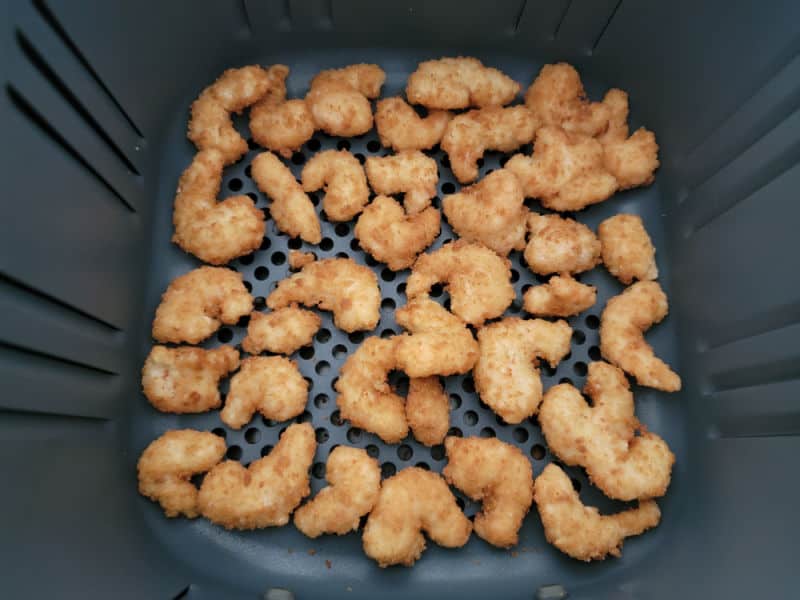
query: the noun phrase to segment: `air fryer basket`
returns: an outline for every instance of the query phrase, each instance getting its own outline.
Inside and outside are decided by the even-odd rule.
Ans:
[[[400,598],[665,597],[789,595],[799,583],[791,558],[800,530],[791,460],[800,448],[800,293],[797,190],[800,180],[800,37],[795,26],[800,10],[790,3],[755,9],[746,2],[667,3],[618,1],[370,2],[364,0],[243,1],[239,2],[12,3],[5,31],[7,177],[11,185],[3,204],[2,301],[2,471],[8,484],[2,499],[4,589],[13,597],[282,598]],[[624,192],[576,216],[592,228],[612,213],[640,213],[656,245],[661,284],[670,298],[670,317],[647,334],[656,351],[683,374],[684,390],[674,395],[634,386],[637,416],[669,442],[678,457],[659,528],[626,542],[622,558],[587,565],[568,558],[546,543],[535,507],[523,525],[519,546],[505,552],[475,537],[461,550],[446,550],[431,544],[414,568],[379,569],[361,550],[360,534],[309,540],[291,526],[245,533],[226,531],[204,520],[166,519],[158,507],[136,494],[135,463],[145,445],[168,429],[188,427],[224,434],[230,457],[248,463],[269,451],[286,425],[256,418],[239,432],[224,428],[217,412],[179,416],[156,413],[139,392],[139,369],[151,346],[150,323],[160,295],[171,279],[198,264],[170,243],[172,202],[177,179],[196,151],[185,138],[189,103],[226,67],[253,63],[290,65],[289,96],[302,96],[312,75],[322,69],[358,62],[378,62],[388,73],[382,96],[401,94],[407,77],[421,59],[473,54],[527,86],[544,63],[567,59],[577,66],[593,99],[614,85],[631,92],[632,126],[646,125],[657,133],[663,164],[652,187]],[[311,480],[314,493],[324,485],[324,461],[337,443],[365,448],[380,460],[385,477],[411,464],[440,471],[445,464],[442,447],[426,448],[412,439],[391,446],[339,419],[332,385],[342,364],[365,336],[397,334],[393,308],[404,305],[406,271],[395,274],[367,256],[352,237],[353,224],[323,221],[323,242],[313,247],[278,233],[270,219],[262,249],[230,263],[250,285],[258,307],[287,271],[289,249],[311,250],[320,258],[345,254],[375,269],[384,299],[376,331],[346,335],[325,314],[314,344],[292,356],[312,383],[305,419],[314,425],[319,443]],[[551,459],[536,421],[506,426],[479,400],[470,376],[446,378],[453,434],[495,436],[520,447],[530,457],[536,476]],[[598,318],[605,301],[623,288],[601,267],[579,277],[599,288],[597,305],[569,321],[574,330],[571,355],[554,370],[542,369],[545,388],[566,379],[582,387],[588,362],[599,358]],[[250,179],[248,164],[260,150],[253,144],[247,158],[225,170],[222,195],[248,192],[268,214],[268,201]],[[620,508],[589,485],[581,469],[567,469],[584,501],[610,511]],[[519,314],[522,289],[539,283],[516,252],[511,255],[517,299],[506,314]],[[346,143],[319,133],[288,162],[296,175],[312,153]],[[346,142],[356,156],[386,155],[374,131]],[[222,329],[204,345],[239,344],[247,324]],[[441,196],[457,188],[443,153],[436,149]],[[480,176],[502,165],[503,154],[487,153]],[[434,248],[453,236],[445,221]],[[468,516],[480,507],[461,497]],[[247,118],[236,123],[247,138]]]

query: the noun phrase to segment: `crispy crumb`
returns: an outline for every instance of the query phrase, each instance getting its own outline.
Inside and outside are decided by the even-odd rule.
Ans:
[[[309,555],[312,556],[316,555],[316,550],[312,548],[313,549],[309,549],[308,552]]]
[[[326,559],[325,562],[326,568],[331,569],[332,565],[331,561]]]

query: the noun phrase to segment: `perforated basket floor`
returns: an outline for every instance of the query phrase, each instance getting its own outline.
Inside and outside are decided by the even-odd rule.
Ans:
[[[650,429],[664,436],[678,456],[671,491],[660,503],[663,511],[662,525],[654,531],[626,542],[623,558],[587,565],[568,558],[547,544],[534,506],[524,523],[518,546],[510,550],[495,549],[475,536],[460,550],[445,550],[431,543],[415,567],[381,569],[361,551],[360,532],[341,537],[306,538],[292,526],[249,532],[228,532],[204,520],[166,519],[156,505],[142,498],[140,503],[144,524],[179,560],[187,562],[198,576],[193,585],[261,593],[273,588],[287,588],[299,598],[318,597],[322,581],[327,597],[408,597],[425,598],[446,595],[455,583],[470,583],[461,597],[488,597],[502,581],[504,597],[532,598],[541,582],[564,585],[569,590],[634,567],[647,553],[658,552],[659,542],[670,528],[670,507],[680,492],[682,447],[681,415],[672,396],[634,386],[637,415]],[[373,332],[346,334],[334,326],[329,312],[319,312],[323,322],[313,344],[292,356],[310,382],[308,409],[295,420],[312,422],[319,445],[311,472],[312,494],[324,486],[325,461],[336,444],[364,448],[381,462],[384,478],[412,464],[439,472],[446,465],[443,446],[428,448],[411,438],[392,446],[340,419],[333,386],[343,362],[368,335],[390,336],[402,332],[394,320],[394,309],[406,303],[404,289],[408,271],[394,273],[362,251],[352,234],[354,222],[333,224],[322,218],[323,241],[316,247],[279,233],[270,218],[262,248],[229,264],[243,276],[255,299],[257,310],[266,310],[264,299],[280,280],[290,275],[287,258],[290,248],[314,252],[318,259],[344,255],[369,266],[377,273],[383,297],[380,323]],[[151,277],[148,286],[150,313],[142,316],[141,361],[150,350],[149,324],[161,293],[172,279],[198,264],[170,243],[172,202],[177,179],[196,151],[184,137],[189,104],[199,90],[191,90],[176,110],[165,142],[159,188],[160,213],[153,238]],[[273,423],[258,416],[240,431],[229,430],[220,422],[218,410],[199,415],[164,415],[151,408],[142,395],[131,399],[130,440],[131,465],[150,441],[171,428],[193,428],[213,431],[227,440],[228,457],[246,464],[268,453],[288,423]],[[476,395],[472,378],[468,374],[443,380],[450,399],[451,435],[495,437],[520,447],[531,460],[535,476],[552,459],[535,418],[514,426],[504,424]],[[583,387],[588,362],[600,359],[598,330],[600,313],[607,299],[624,289],[601,266],[577,278],[598,287],[598,302],[589,311],[567,320],[574,330],[571,354],[554,369],[541,368],[545,389],[562,381]],[[303,95],[308,79],[320,69],[368,60],[382,64],[388,73],[382,97],[401,93],[406,79],[420,57],[384,52],[340,52],[334,57],[293,56],[253,57],[251,61],[266,64],[279,61],[291,66],[290,96]],[[658,180],[649,188],[625,192],[573,216],[595,230],[601,220],[619,212],[640,213],[655,244],[662,285],[668,290],[669,270],[663,239]],[[318,134],[287,162],[298,178],[304,162],[316,152],[331,148],[347,148],[359,158],[388,154],[374,132],[346,140]],[[225,170],[221,196],[244,192],[269,216],[269,201],[250,178],[250,160],[263,150],[252,144],[247,157]],[[547,279],[532,275],[518,251],[510,255],[517,298],[505,315],[525,315],[520,309],[523,290]],[[674,320],[669,318],[647,335],[659,355],[675,365]],[[589,485],[582,469],[566,468],[583,500],[606,510],[617,510],[623,505],[609,501]],[[499,56],[493,63],[527,86],[542,64]],[[428,153],[439,162],[439,195],[433,203],[440,208],[440,198],[460,187],[451,174],[446,155],[437,148]],[[234,327],[224,327],[203,346],[238,345],[246,333],[247,318]],[[487,153],[481,163],[481,177],[505,163],[502,153]],[[591,97],[597,99],[613,81],[593,86],[590,73],[582,73]],[[455,236],[443,217],[442,232],[431,248],[437,248]],[[481,508],[455,491],[468,517]],[[391,380],[403,395],[408,381],[398,373]],[[447,294],[435,287],[433,297],[447,305]],[[246,117],[236,123],[243,135],[248,138]],[[320,213],[322,193],[310,195]],[[638,126],[634,96],[632,126]],[[530,209],[542,211],[538,202],[528,201]],[[209,83],[218,74],[209,72]]]

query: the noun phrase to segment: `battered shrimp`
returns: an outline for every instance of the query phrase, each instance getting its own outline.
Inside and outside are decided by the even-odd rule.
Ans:
[[[408,268],[413,264],[419,254],[427,248],[436,238],[440,231],[440,212],[435,208],[429,207],[418,213],[408,216],[402,206],[391,197],[379,195],[364,210],[358,220],[354,229],[354,235],[363,249],[378,261],[386,263],[391,270],[396,271]]]
[[[215,149],[220,152],[226,165],[236,162],[248,151],[248,144],[234,128],[230,115],[231,112],[239,113],[245,108],[257,102],[269,89],[272,79],[264,69],[256,65],[234,69],[228,69],[213,84],[206,88],[192,105],[187,136],[199,150]]]
[[[668,314],[668,304],[666,296],[657,282],[651,281],[640,281],[625,289],[621,294],[610,299],[601,315],[600,336],[600,349],[604,358],[635,377],[637,384],[669,392],[681,390],[681,379],[670,367],[655,355],[652,348],[644,339],[644,334],[652,325],[660,322]]]
[[[195,518],[199,513],[197,500],[198,490],[189,480],[191,476],[208,471],[223,459],[226,451],[225,443],[223,439],[211,433],[191,430],[174,430],[168,431],[148,446],[141,455],[137,467],[139,493],[159,503],[168,518],[183,515],[189,518]]]
[[[164,342],[197,344],[215,332],[223,324],[235,324],[242,317],[250,313],[253,308],[253,299],[244,286],[241,274],[225,268],[203,266],[178,277],[172,281],[163,295],[156,312],[152,327],[152,337],[158,341]]]
[[[250,422],[255,412],[259,412],[266,418],[276,421],[285,421],[301,414],[305,408],[308,395],[308,383],[299,370],[296,363],[284,357],[271,356],[269,357],[251,357],[242,361],[241,370],[232,377],[225,405],[220,414],[221,421],[233,429],[238,429]]]
[[[323,201],[323,208],[329,221],[348,221],[360,213],[369,200],[369,190],[364,169],[356,158],[348,151],[327,150],[313,156],[304,166],[301,177],[304,191],[313,192],[325,186],[325,195]]]
[[[461,240],[446,244],[432,253],[421,255],[417,260],[407,281],[406,293],[409,299],[427,295],[433,285],[439,282],[445,282],[450,296],[452,312],[470,325],[481,326],[486,320],[501,316],[516,296],[511,282],[510,262],[482,245]]]
[[[289,250],[288,263],[291,270],[299,270],[316,260],[315,254],[311,252],[303,252],[296,250]]]
[[[397,337],[396,356],[396,366],[412,378],[466,373],[472,368],[478,357],[478,344],[464,322],[434,301],[423,297],[412,299],[407,305],[395,311],[395,318],[398,324],[411,332]]]
[[[379,321],[381,297],[376,274],[367,267],[356,263],[351,259],[329,258],[308,264],[302,270],[279,282],[278,286],[267,298],[267,306],[274,310],[296,303],[332,311],[335,325],[348,333],[359,330],[373,330]]]
[[[342,69],[323,71],[312,79],[310,89],[306,97],[306,102],[314,120],[316,127],[331,135],[349,137],[364,134],[373,127],[373,116],[369,99],[377,98],[385,78],[385,73],[376,65],[360,64],[346,67]]]
[[[408,213],[413,215],[420,212],[429,206],[435,194],[438,181],[438,170],[435,160],[418,151],[407,150],[391,156],[383,157],[369,157],[366,161],[366,171],[370,185],[376,193],[386,195],[404,193],[404,205]]]
[[[145,395],[154,408],[163,412],[174,413],[200,413],[219,407],[221,403],[218,387],[220,379],[239,366],[239,353],[228,345],[211,350],[189,347],[170,348],[163,346],[154,346],[146,359],[142,371],[142,386]]]
[[[655,259],[655,249],[640,217],[632,214],[618,214],[603,221],[598,228],[598,236],[601,244],[603,261],[608,270],[619,280],[626,285],[630,284],[634,279],[643,280],[653,280],[659,277]]]
[[[523,307],[526,312],[539,316],[552,317],[567,317],[575,315],[586,310],[595,304],[597,291],[594,286],[580,283],[569,275],[565,274],[552,276],[547,283],[529,288],[523,295]]]
[[[376,434],[387,443],[397,443],[407,436],[408,429],[403,398],[393,391],[387,380],[389,372],[396,368],[396,337],[385,339],[377,337],[368,337],[354,353],[349,356],[341,369],[335,388],[339,395],[336,400],[342,418],[349,420],[356,426]]]
[[[476,388],[482,401],[487,404],[507,423],[516,424],[537,413],[542,397],[542,384],[538,366],[538,359],[543,358],[554,368],[570,351],[572,328],[564,321],[549,322],[540,319],[526,320],[510,317],[484,327],[478,332],[479,356],[473,372]]]
[[[450,112],[438,110],[430,111],[426,117],[420,117],[413,108],[400,97],[393,97],[378,101],[375,114],[375,123],[382,145],[398,152],[406,150],[425,150],[430,149],[440,142],[446,127],[452,116]]]
[[[658,525],[660,518],[660,510],[654,500],[639,501],[639,506],[613,515],[600,515],[597,508],[583,505],[568,476],[557,466],[551,463],[545,467],[534,483],[534,496],[544,529],[546,540],[566,554],[581,561],[601,560],[610,555],[620,557],[624,538],[640,534]]]
[[[369,516],[362,539],[365,553],[383,567],[398,564],[410,566],[420,557],[425,547],[424,531],[438,545],[450,548],[462,547],[468,541],[473,525],[459,509],[454,496],[439,474],[416,467],[407,467],[384,481],[376,504]]]
[[[445,196],[442,203],[445,216],[453,229],[460,237],[469,241],[479,242],[503,256],[507,256],[511,250],[522,250],[525,246],[526,222],[528,210],[524,205],[524,195],[516,176],[508,170],[500,169],[489,174],[478,183],[469,187],[463,188],[460,192]]]
[[[551,388],[546,394],[539,413],[539,421],[550,449],[567,464],[584,466],[591,482],[609,497],[621,500],[658,497],[665,494],[669,485],[675,457],[662,438],[646,430],[634,415],[634,400],[626,378],[622,371],[604,362],[591,362],[584,391],[591,397],[592,405],[588,405],[578,390],[568,384],[560,384]]]
[[[263,212],[255,207],[254,202],[246,195],[231,196],[220,202],[216,200],[221,184],[224,156],[217,148],[197,152],[190,166],[184,171],[179,181],[174,204],[173,221],[175,229],[172,239],[178,246],[205,262],[217,265],[224,264],[236,258],[250,253],[259,247],[264,236],[265,228]]]
[[[419,64],[417,70],[411,74],[407,82],[406,95],[411,104],[419,104],[434,109],[462,109],[472,107],[503,106],[511,102],[519,92],[520,85],[498,70],[483,65],[479,60],[469,57],[457,57],[426,61]]]
[[[563,218],[557,215],[542,215],[530,212],[528,219],[529,241],[525,249],[524,256],[529,267],[533,272],[543,275],[554,273],[578,273],[592,269],[600,262],[601,244],[593,232],[585,225],[574,220]]]
[[[515,155],[507,162],[505,168],[511,170],[520,180],[526,197],[538,198],[545,207],[558,211],[576,211],[609,198],[617,191],[618,185],[616,178],[606,170],[603,160],[603,146],[595,139],[584,135],[568,133],[557,127],[543,126],[537,132],[533,156]]]
[[[427,446],[431,446],[442,443],[449,428],[449,401],[437,376],[420,378],[410,378],[405,410],[408,423],[416,440]]]
[[[464,492],[469,498],[483,503],[483,510],[474,518],[474,529],[476,534],[494,546],[506,548],[517,544],[519,529],[533,501],[533,473],[529,460],[518,448],[494,438],[482,438],[476,437],[462,438],[450,436],[445,441],[448,463],[442,473],[447,482]]]
[[[342,446],[336,446],[330,454],[326,466],[326,478],[330,485],[321,490],[313,499],[295,511],[294,516],[295,526],[308,537],[315,538],[323,534],[332,534],[343,535],[358,529],[360,518],[370,512],[377,500],[380,491],[381,471],[377,460],[369,456],[365,450]]]
[[[273,353],[290,355],[300,348],[311,344],[314,336],[321,326],[321,318],[313,312],[292,305],[268,313],[252,312],[248,326],[247,335],[242,341],[242,348],[245,352],[255,355],[265,351]]]
[[[310,492],[309,471],[316,449],[314,430],[309,423],[290,425],[281,436],[278,443],[269,455],[254,461],[247,469],[235,461],[226,461],[216,466],[206,475],[198,494],[198,506],[202,515],[211,521],[228,529],[247,530],[288,524],[291,513]]]
[[[318,244],[322,239],[320,222],[310,198],[306,194],[289,169],[273,153],[265,152],[255,157],[251,164],[251,174],[259,189],[271,198],[270,212],[279,230],[293,237],[299,237],[310,244]]]
[[[495,150],[503,152],[510,152],[533,140],[539,122],[525,106],[516,106],[505,108],[493,106],[457,115],[447,126],[441,142],[441,147],[448,155],[452,171],[460,183],[468,183],[478,178],[478,167],[477,162],[487,150]]]

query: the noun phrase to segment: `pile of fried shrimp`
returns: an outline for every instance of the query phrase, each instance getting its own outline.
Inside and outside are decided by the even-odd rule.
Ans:
[[[616,213],[593,230],[573,215],[626,189],[650,185],[660,164],[654,132],[628,129],[628,94],[613,88],[598,102],[588,99],[577,71],[566,63],[544,65],[523,94],[520,83],[474,58],[457,57],[423,61],[408,78],[404,96],[380,98],[386,73],[376,64],[356,64],[319,72],[302,98],[287,97],[288,66],[230,68],[200,93],[191,107],[187,136],[198,150],[178,181],[173,211],[174,243],[205,264],[175,278],[163,293],[152,324],[153,346],[142,367],[142,390],[151,407],[166,414],[194,414],[217,410],[222,425],[239,431],[258,416],[277,422],[293,421],[307,409],[309,384],[290,355],[313,343],[325,310],[342,332],[364,332],[363,343],[345,359],[334,385],[341,418],[393,445],[411,436],[426,446],[444,445],[447,462],[441,474],[413,466],[383,478],[379,463],[363,449],[337,445],[326,458],[326,486],[311,498],[310,471],[318,445],[311,423],[288,423],[271,452],[246,466],[226,458],[225,438],[205,430],[171,429],[147,445],[138,461],[138,489],[169,517],[204,518],[226,529],[248,530],[292,524],[309,538],[360,532],[365,554],[382,567],[415,564],[430,542],[450,549],[464,546],[473,533],[496,548],[515,547],[524,520],[535,503],[547,542],[574,559],[588,561],[620,556],[625,538],[641,534],[661,521],[657,499],[667,494],[675,458],[666,441],[637,419],[631,382],[670,393],[681,390],[681,377],[653,351],[644,334],[668,315],[668,298],[659,284],[655,248],[640,216]],[[259,311],[240,274],[224,265],[257,249],[265,236],[265,215],[246,194],[218,199],[224,168],[241,160],[249,149],[231,118],[248,108],[251,137],[261,149],[250,165],[253,180],[270,201],[269,214],[280,232],[303,241],[309,251],[290,251],[290,275],[276,284]],[[535,418],[555,460],[536,474],[526,453],[496,438],[453,436],[443,378],[471,373],[480,399],[507,425]],[[543,389],[541,363],[553,368],[569,355],[573,331],[566,320],[596,305],[597,289],[579,281],[579,274],[601,266],[620,282],[620,292],[606,303],[600,319],[600,358],[590,364],[583,390],[566,382]],[[405,289],[407,302],[394,313],[402,334],[371,335],[379,323],[382,296],[374,270],[346,256],[318,260],[312,248],[321,242],[321,219],[355,222],[354,235],[363,251],[392,271],[410,269]],[[375,128],[387,155],[359,160],[347,150],[323,150],[309,158],[297,179],[285,161],[318,131],[337,137],[359,136]],[[583,502],[560,464],[583,468],[590,482],[610,499],[636,503],[622,512],[604,514]],[[531,272],[545,282],[527,289],[520,301],[525,316],[502,317],[516,299],[508,255],[519,251]],[[442,148],[461,188],[435,204],[440,170],[427,152]],[[201,347],[219,328],[247,318],[247,335],[239,346]],[[478,162],[488,150],[509,154],[502,167],[479,179]],[[474,519],[463,514],[452,488],[482,505]],[[410,378],[405,398],[388,381],[394,370]],[[439,235],[444,218],[456,237],[432,251],[430,247]],[[431,297],[439,285],[450,295],[447,309]],[[322,195],[322,216],[308,194]],[[229,378],[229,390],[223,398],[219,385]]]

